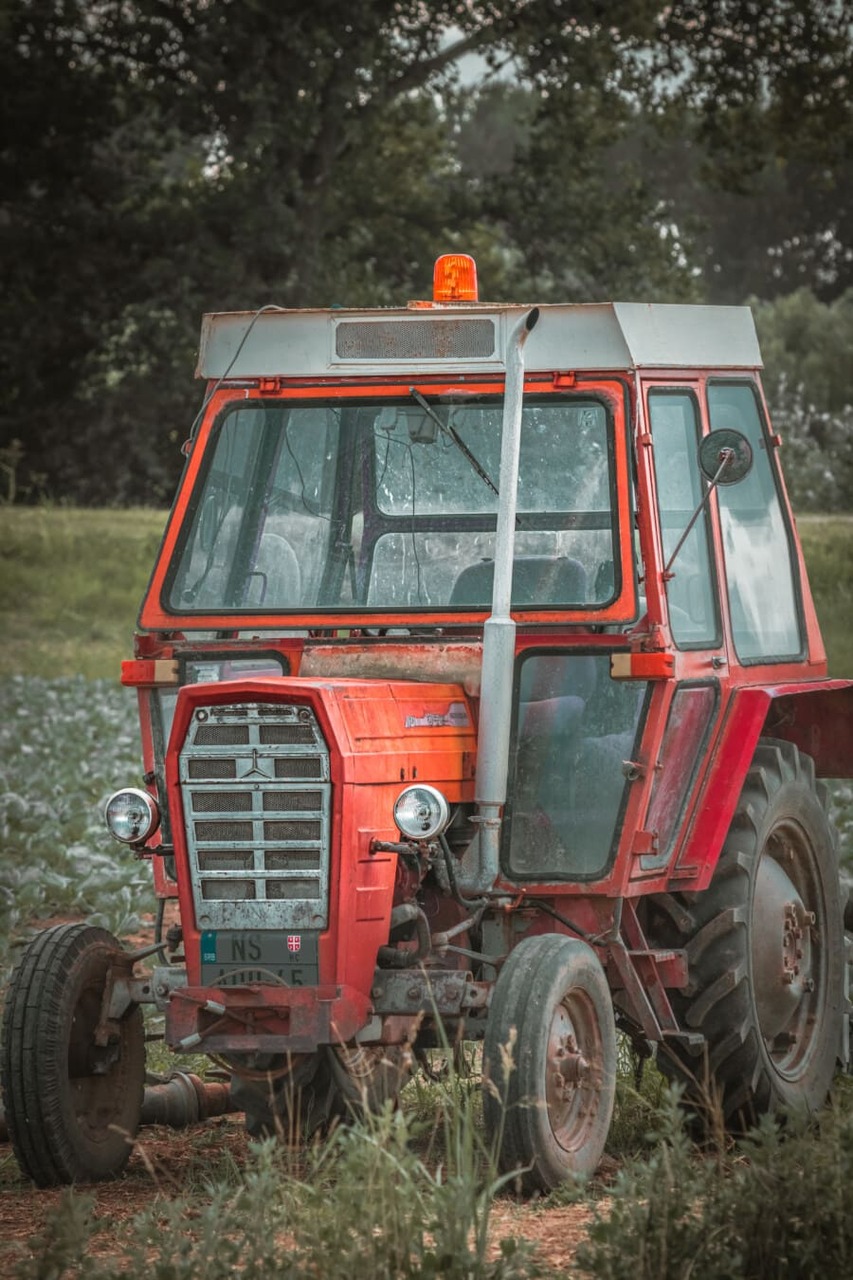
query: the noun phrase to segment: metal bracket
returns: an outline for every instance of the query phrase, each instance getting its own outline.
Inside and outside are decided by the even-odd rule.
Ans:
[[[379,1015],[424,1013],[445,1016],[458,1016],[463,1012],[487,1007],[492,984],[474,982],[471,973],[458,970],[411,970],[404,972],[379,969],[375,972],[371,995],[375,1011]]]

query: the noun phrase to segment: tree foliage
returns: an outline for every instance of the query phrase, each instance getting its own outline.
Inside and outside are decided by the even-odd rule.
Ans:
[[[382,305],[425,294],[436,253],[468,246],[478,255],[485,292],[492,298],[580,299],[774,296],[806,282],[827,302],[853,283],[853,213],[849,19],[832,0],[719,0],[665,5],[658,0],[379,0],[356,6],[342,0],[1,0],[0,5],[0,246],[8,272],[0,304],[0,349],[6,370],[0,412],[0,463],[15,471],[17,492],[94,502],[165,501],[174,485],[182,439],[198,396],[189,378],[201,312],[277,302],[288,305]],[[472,55],[479,59],[477,81],[463,71]]]
[[[829,304],[823,303],[809,290],[803,289],[770,303],[752,300],[765,365],[764,383],[773,408],[773,423],[786,445],[784,460],[786,478],[795,508],[828,511],[849,511],[853,500],[853,369],[848,355],[853,348],[853,287]]]

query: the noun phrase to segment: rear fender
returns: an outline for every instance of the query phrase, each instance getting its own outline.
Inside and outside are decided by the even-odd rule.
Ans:
[[[772,737],[790,741],[814,760],[817,776],[829,778],[853,778],[853,681],[829,680],[816,682],[736,689],[729,703],[721,733],[709,762],[685,843],[669,878],[668,887],[674,890],[702,890],[709,884],[733,817],[744,782],[760,737]]]

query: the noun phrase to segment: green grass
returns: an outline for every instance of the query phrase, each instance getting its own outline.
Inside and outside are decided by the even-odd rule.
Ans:
[[[18,508],[0,507],[0,633],[4,637],[0,655],[0,678],[13,674],[49,677],[77,675],[118,679],[121,659],[132,656],[132,636],[142,596],[155,560],[166,519],[165,512],[149,510],[88,510],[54,507]]]
[[[139,608],[154,562],[167,516],[163,511],[53,508],[0,508],[0,670],[0,678],[13,674],[53,677],[78,675],[118,680],[121,659],[132,656],[132,637]],[[853,676],[853,517],[803,516],[798,524],[833,675]]]

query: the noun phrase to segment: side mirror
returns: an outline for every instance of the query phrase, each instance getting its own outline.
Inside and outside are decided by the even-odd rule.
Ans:
[[[700,468],[712,487],[718,484],[727,485],[739,482],[748,474],[752,467],[753,459],[753,451],[746,437],[737,430],[726,428],[713,430],[703,440],[698,451],[698,460]]]

